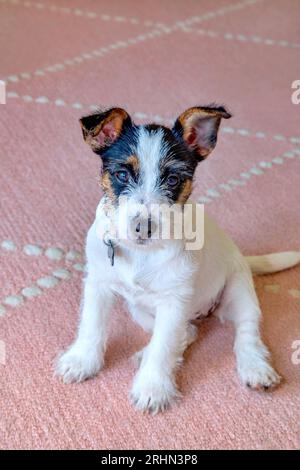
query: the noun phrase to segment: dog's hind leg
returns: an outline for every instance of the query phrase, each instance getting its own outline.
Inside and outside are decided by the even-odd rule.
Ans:
[[[236,356],[238,373],[242,382],[249,387],[253,389],[262,389],[266,390],[275,386],[280,382],[280,377],[272,367],[269,361],[270,354],[263,342],[260,336],[259,325],[261,314],[258,300],[255,291],[251,274],[247,269],[234,273],[227,283],[223,293],[221,304],[216,313],[221,320],[228,320],[232,322],[235,328],[235,336],[234,349]]]

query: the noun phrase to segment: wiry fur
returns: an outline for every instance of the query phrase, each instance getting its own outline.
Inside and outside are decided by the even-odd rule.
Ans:
[[[180,396],[176,385],[175,370],[182,361],[184,351],[196,338],[196,327],[190,323],[200,314],[207,314],[216,303],[216,314],[222,321],[230,320],[236,328],[234,348],[237,361],[237,369],[242,383],[254,389],[265,389],[278,385],[280,378],[270,364],[269,353],[260,336],[259,325],[261,313],[252,278],[251,269],[256,272],[273,272],[296,264],[300,259],[300,254],[296,252],[245,258],[234,243],[216,224],[209,216],[205,216],[205,243],[202,249],[185,251],[185,240],[166,240],[162,242],[150,243],[144,249],[136,243],[117,242],[115,266],[111,266],[107,253],[107,247],[99,237],[99,226],[109,226],[111,222],[105,211],[105,204],[102,199],[98,207],[95,220],[88,233],[86,244],[87,269],[83,298],[83,304],[77,339],[59,359],[56,368],[57,373],[62,376],[65,382],[78,382],[93,376],[103,367],[109,316],[117,295],[125,299],[131,316],[142,328],[152,334],[149,344],[135,356],[139,367],[132,386],[131,399],[137,408],[155,413],[165,409]],[[170,199],[159,186],[163,158],[188,169],[183,163],[189,154],[189,149],[182,155],[183,143],[179,140],[176,148],[176,135],[172,146],[171,134],[166,134],[162,127],[154,128],[134,128],[134,138],[132,144],[139,161],[141,179],[130,188],[132,198],[142,198],[146,201]],[[122,158],[113,146],[104,152],[104,164],[108,165],[108,152]],[[126,141],[129,146],[127,127]],[[213,141],[214,136],[204,142]]]

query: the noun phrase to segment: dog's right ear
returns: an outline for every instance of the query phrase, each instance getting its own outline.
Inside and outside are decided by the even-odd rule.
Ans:
[[[106,111],[92,114],[81,118],[80,121],[85,142],[89,145],[94,152],[100,155],[107,148],[117,140],[121,134],[125,126],[132,125],[131,119],[128,113],[122,108],[112,108]]]
[[[222,118],[229,119],[232,115],[222,106],[213,104],[208,106],[200,106],[189,108],[179,116],[174,125],[173,131],[176,135],[181,137],[189,149],[194,151],[199,161],[205,159],[212,151],[216,146],[218,130]]]

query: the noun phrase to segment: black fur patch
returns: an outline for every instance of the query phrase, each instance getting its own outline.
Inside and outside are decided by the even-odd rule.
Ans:
[[[136,153],[138,141],[138,127],[130,123],[130,125],[125,123],[122,133],[116,141],[110,146],[101,151],[101,156],[103,163],[102,172],[108,172],[111,176],[110,180],[111,180],[112,189],[116,197],[118,197],[122,194],[126,194],[129,190],[138,183],[138,175],[133,169],[132,165],[128,164],[128,158],[132,155]],[[113,175],[120,170],[125,169],[130,172],[130,179],[128,184],[123,184]]]
[[[181,138],[180,140],[177,134],[173,132],[168,128],[160,125],[150,124],[144,127],[150,134],[162,131],[163,136],[162,141],[165,150],[165,154],[160,161],[160,176],[157,185],[162,194],[168,198],[171,204],[176,202],[183,189],[186,180],[192,180],[199,159],[194,152],[189,150]],[[139,173],[133,170],[132,165],[128,164],[128,160],[131,155],[136,155],[138,159],[137,146],[140,127],[130,123],[130,125],[124,125],[122,133],[116,141],[111,146],[106,148],[101,151],[101,156],[103,163],[102,171],[110,173],[110,178],[112,190],[116,198],[133,190],[139,183]],[[126,169],[130,174],[130,179],[127,184],[123,184],[113,175],[122,169]],[[167,182],[168,175],[177,175],[179,179],[179,184],[174,188],[170,187]]]
[[[166,154],[162,159],[160,163],[160,175],[161,179],[160,183],[160,187],[162,191],[168,198],[172,202],[177,202],[184,186],[187,180],[192,180],[199,160],[198,156],[196,156],[194,152],[189,150],[182,139],[178,139],[177,134],[165,127],[159,126],[163,131],[163,142],[167,150]],[[167,179],[169,175],[175,175],[180,179],[180,184],[174,188],[168,186]]]

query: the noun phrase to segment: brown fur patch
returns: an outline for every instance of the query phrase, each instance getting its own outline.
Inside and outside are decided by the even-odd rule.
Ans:
[[[113,110],[112,111],[106,119],[100,124],[100,128],[97,132],[97,135],[99,132],[107,123],[112,122],[116,132],[117,136],[119,136],[120,132],[121,132],[124,120],[128,117],[128,115],[124,110],[120,108],[117,108]]]
[[[192,132],[192,127],[193,119],[194,119],[198,116],[203,116],[203,117],[209,113],[202,112],[201,108],[193,107],[195,108],[190,108],[180,115],[179,120],[179,121],[183,128],[183,139],[187,142],[189,139]]]
[[[177,199],[177,202],[181,204],[183,204],[186,202],[190,195],[192,191],[192,181],[193,180],[190,179],[186,180],[180,193]]]
[[[217,108],[216,109],[207,107],[192,107],[183,112],[179,117],[179,121],[183,127],[184,129],[187,124],[188,124],[188,120],[194,115],[202,115],[202,117],[216,116],[225,118],[230,117],[230,114],[225,111],[221,110]]]
[[[127,112],[121,108],[115,108],[110,111],[108,116],[92,129],[86,129],[81,120],[80,123],[82,128],[83,134],[84,139],[89,146],[95,151],[99,150],[103,145],[100,144],[98,136],[103,128],[110,123],[115,131],[115,138],[119,137],[122,130],[124,120],[128,117]]]
[[[139,161],[137,157],[138,156],[132,155],[127,158],[126,163],[131,165],[135,173],[138,173],[139,169]]]
[[[113,204],[116,198],[113,190],[109,172],[107,170],[102,176],[101,185],[103,190],[107,195]]]
[[[183,128],[183,138],[187,143],[193,133],[193,124],[197,118],[215,118],[215,129],[216,133],[217,133],[222,117],[227,118],[231,116],[224,110],[224,111],[217,108],[216,109],[207,107],[193,107],[188,109],[180,115],[178,119]],[[199,146],[197,150],[200,157],[204,159],[208,156],[213,149],[212,145],[208,148]]]
[[[185,129],[189,119],[195,114],[202,114],[201,109],[201,108],[194,107],[188,109],[181,114],[178,119],[184,129]]]

